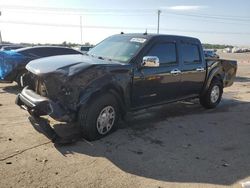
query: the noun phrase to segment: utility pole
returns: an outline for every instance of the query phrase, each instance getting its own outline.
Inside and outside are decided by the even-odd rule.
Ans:
[[[159,34],[160,24],[160,18],[161,10],[159,10],[157,11],[158,19],[157,32],[157,34]]]
[[[81,42],[81,46],[83,44],[83,40],[82,31],[82,15],[80,15],[80,30]]]

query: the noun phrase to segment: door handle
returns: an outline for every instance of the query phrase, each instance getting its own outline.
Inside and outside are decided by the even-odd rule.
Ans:
[[[170,72],[170,73],[175,76],[180,74],[181,72],[179,69],[175,69]]]
[[[202,72],[206,70],[202,67],[200,67],[196,69],[196,71],[201,72]]]

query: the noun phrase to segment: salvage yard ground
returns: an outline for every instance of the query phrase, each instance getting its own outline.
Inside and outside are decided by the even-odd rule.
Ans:
[[[14,104],[16,95],[19,91],[15,84],[0,84],[0,187],[112,187],[116,188],[123,187],[152,187],[156,188],[163,187],[225,187],[229,186],[240,187],[242,182],[250,181],[250,54],[219,54],[223,58],[239,60],[237,78],[233,86],[225,89],[222,102],[216,109],[208,110],[203,109],[196,100],[189,102],[183,102],[141,111],[127,116],[126,121],[120,123],[120,129],[112,134],[100,140],[91,143],[81,139],[77,143],[67,146],[56,146],[42,134],[36,131],[29,122],[27,113]],[[61,135],[71,135],[77,133],[77,129],[72,125],[61,125],[55,122],[54,128]]]

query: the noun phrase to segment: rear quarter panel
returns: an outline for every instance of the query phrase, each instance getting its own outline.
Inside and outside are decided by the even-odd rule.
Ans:
[[[236,76],[237,68],[237,61],[220,59],[211,58],[206,60],[208,69],[207,68],[208,73],[206,85],[206,88],[208,88],[212,80],[215,76],[219,76],[221,79],[223,83],[223,87],[228,87],[232,85]]]

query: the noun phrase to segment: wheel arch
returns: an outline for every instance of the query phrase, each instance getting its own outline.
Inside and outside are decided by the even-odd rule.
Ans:
[[[203,90],[201,94],[201,95],[205,94],[209,87],[212,81],[215,79],[219,80],[222,84],[224,86],[223,80],[224,76],[223,70],[222,72],[219,67],[214,68],[212,71],[211,70],[207,78],[207,80]]]
[[[118,104],[121,111],[122,118],[124,116],[127,110],[126,111],[125,96],[122,88],[114,84],[111,83],[109,84],[104,85],[98,89],[95,90],[91,92],[88,93],[90,94],[86,94],[80,97],[80,101],[79,108],[84,105],[85,106],[89,105],[95,98],[100,96],[104,94],[105,93],[111,93],[115,98]]]

